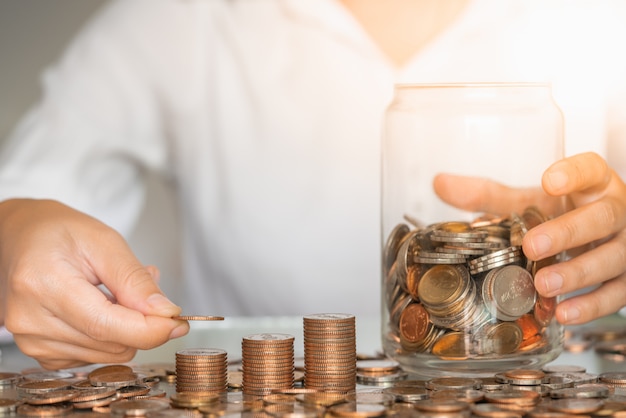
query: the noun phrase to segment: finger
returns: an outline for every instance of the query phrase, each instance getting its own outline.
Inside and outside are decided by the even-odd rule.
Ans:
[[[521,189],[508,187],[500,183],[484,178],[463,176],[444,173],[436,175],[433,184],[435,192],[444,202],[461,209],[473,212],[482,212],[505,215],[515,212],[518,212],[531,205],[536,205],[545,213],[554,213],[554,209],[558,203],[552,199],[548,200],[540,188],[525,188]]]
[[[106,341],[98,341],[79,331],[73,328],[68,324],[61,320],[36,313],[31,312],[19,312],[18,315],[23,318],[19,325],[15,326],[15,320],[8,325],[13,333],[15,340],[18,341],[22,340],[25,336],[36,341],[34,336],[38,336],[41,341],[53,341],[51,340],[63,341],[70,345],[98,351],[107,354],[117,354],[129,348],[127,346],[117,343]],[[41,345],[37,345],[34,349],[41,350]]]
[[[160,271],[156,266],[152,265],[150,265],[144,266],[151,276],[154,282],[158,285],[160,282]]]
[[[155,315],[165,317],[172,317],[180,314],[181,309],[165,297],[154,280],[155,268],[145,268],[136,258],[122,237],[113,230],[106,228],[100,234],[105,235],[103,239],[89,241],[83,244],[86,252],[85,257],[102,283],[108,288],[115,297],[119,304],[135,310],[147,315]]]
[[[546,193],[554,196],[571,194],[571,193],[584,191],[587,195],[588,201],[596,200],[600,197],[611,181],[613,175],[612,171],[604,159],[594,153],[590,152],[580,154],[560,160],[548,168],[544,173],[542,179],[542,185]],[[579,205],[585,203],[579,201]]]
[[[607,196],[599,200],[594,201],[584,206],[565,213],[557,218],[548,221],[538,225],[527,232],[523,239],[523,249],[526,256],[532,260],[537,260],[579,247],[614,234],[626,227],[626,207],[616,198]]]
[[[623,237],[616,237],[594,249],[584,253],[570,260],[542,268],[535,274],[535,287],[542,296],[549,297],[562,295],[595,285],[618,276],[626,270],[626,244]]]
[[[113,353],[109,352],[103,352],[96,350],[74,345],[66,341],[54,340],[50,340],[37,335],[28,335],[24,336],[18,336],[15,341],[23,353],[37,360],[43,368],[52,369],[61,369],[79,366],[92,363],[122,363],[130,361],[135,355],[137,350],[130,347],[126,347],[122,350]]]
[[[559,303],[555,314],[558,321],[565,325],[573,325],[582,324],[593,320],[616,312],[624,306],[624,299],[623,295],[626,294],[626,273],[616,278],[605,282],[597,288],[588,293],[572,297]]]
[[[41,308],[46,310],[53,316],[89,339],[79,339],[67,331],[63,338],[73,338],[76,345],[94,348],[93,345],[99,342],[113,342],[126,346],[144,349],[153,348],[162,344],[172,338],[176,338],[186,334],[189,329],[189,324],[166,317],[145,315],[140,312],[118,304],[111,303],[101,291],[96,287],[83,280],[79,272],[73,272],[79,277],[73,277],[68,273],[64,274],[65,280],[49,280],[47,284],[48,298],[41,300]],[[72,303],[67,301],[67,287],[72,288]],[[15,322],[26,321],[26,319],[15,319],[17,315],[11,315]],[[18,313],[20,308],[12,307]],[[36,329],[36,323],[29,326]],[[47,330],[40,330],[44,335]],[[36,317],[40,318],[45,314],[41,314]],[[55,327],[62,330],[61,326]]]
[[[158,316],[147,316],[119,305],[111,305],[104,311],[104,315],[94,315],[89,318],[89,322],[81,324],[86,327],[91,337],[101,341],[115,341],[121,344],[145,350],[159,346],[171,339],[178,338],[189,333],[189,323],[185,321],[179,321],[169,318],[165,318]]]

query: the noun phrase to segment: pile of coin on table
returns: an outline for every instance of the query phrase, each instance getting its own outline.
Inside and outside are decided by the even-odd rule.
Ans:
[[[400,354],[425,353],[448,359],[458,359],[494,357],[540,350],[558,341],[560,336],[549,328],[554,315],[556,299],[539,296],[534,287],[534,272],[545,265],[557,262],[557,257],[551,257],[538,263],[526,259],[521,248],[523,237],[528,230],[548,219],[535,207],[528,207],[519,215],[513,214],[509,217],[482,217],[471,222],[454,221],[437,223],[424,227],[401,222],[389,233],[383,253],[383,260],[385,280],[384,299],[388,313],[387,340]]]
[[[250,416],[259,417],[312,417],[367,418],[387,416],[410,417],[471,417],[504,418],[508,417],[555,418],[576,416],[617,417],[626,415],[626,372],[588,373],[583,367],[547,365],[540,370],[505,370],[489,378],[453,377],[422,379],[405,373],[396,362],[383,357],[357,355],[355,348],[355,316],[348,314],[315,314],[304,317],[305,355],[302,359],[294,359],[293,336],[279,333],[262,333],[243,336],[241,360],[227,361],[227,353],[218,348],[194,348],[179,350],[172,362],[134,365],[101,365],[56,371],[33,370],[20,373],[0,373],[0,415],[50,417],[70,414],[161,417],[205,417],[209,418]],[[616,347],[623,346],[626,333],[622,327],[610,329],[594,327],[577,335],[590,343],[583,349],[590,349],[595,345],[606,350],[610,341]]]

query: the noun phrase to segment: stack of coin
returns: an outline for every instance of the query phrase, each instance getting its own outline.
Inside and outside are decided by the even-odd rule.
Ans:
[[[107,366],[104,366],[94,370],[88,374],[88,380],[91,386],[100,387],[111,387],[116,389],[135,385],[140,381],[139,375],[133,371],[133,370],[130,366],[122,365],[111,365]]]
[[[304,346],[304,379],[305,387],[317,389],[329,392],[349,392],[354,390],[356,386],[356,325],[355,316],[351,314],[331,313],[304,315],[303,322]]]
[[[280,333],[261,333],[245,336],[242,341],[242,357],[243,393],[253,395],[267,395],[278,389],[292,388],[294,384],[294,336]]]
[[[484,310],[477,291],[475,282],[464,265],[452,265],[443,264],[433,266],[424,273],[419,282],[418,289],[421,302],[430,315],[430,321],[441,328],[459,331],[469,326],[475,326],[482,323],[486,319]]]
[[[177,351],[175,360],[176,374],[176,392],[184,393],[189,392],[225,392],[227,388],[227,354],[225,350],[214,348],[190,348]]]

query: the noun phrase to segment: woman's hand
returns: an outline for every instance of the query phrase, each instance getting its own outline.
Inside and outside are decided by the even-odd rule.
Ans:
[[[2,303],[0,319],[13,334],[17,344],[24,353],[35,358],[44,368],[55,369],[73,367],[89,363],[117,363],[131,360],[138,349],[153,348],[188,332],[188,323],[171,319],[181,311],[162,294],[157,284],[158,270],[139,263],[122,237],[116,232],[95,219],[54,201],[16,199],[0,203],[0,292]]]
[[[540,295],[548,297],[565,295],[585,288],[594,287],[586,293],[577,294],[559,303],[556,312],[556,319],[563,324],[581,324],[615,312],[626,305],[626,185],[601,157],[594,153],[584,153],[558,161],[544,172],[542,180],[543,191],[535,189],[513,189],[484,179],[468,178],[444,174],[437,177],[434,184],[435,190],[443,200],[453,205],[467,210],[503,214],[522,210],[525,206],[536,205],[546,213],[554,213],[554,209],[565,196],[570,210],[529,230],[523,240],[523,251],[530,260],[538,260],[567,251],[571,257],[565,261],[542,268],[535,274],[535,285]],[[463,194],[454,191],[463,190]]]

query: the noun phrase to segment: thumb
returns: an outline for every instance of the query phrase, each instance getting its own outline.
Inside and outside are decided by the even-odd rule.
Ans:
[[[164,317],[172,317],[180,314],[181,308],[176,305],[165,296],[158,286],[159,272],[155,266],[143,266],[135,256],[122,236],[110,228],[105,234],[100,233],[96,248],[96,241],[87,244],[88,259],[95,274],[113,295],[120,305],[140,312],[145,315],[152,315]]]

